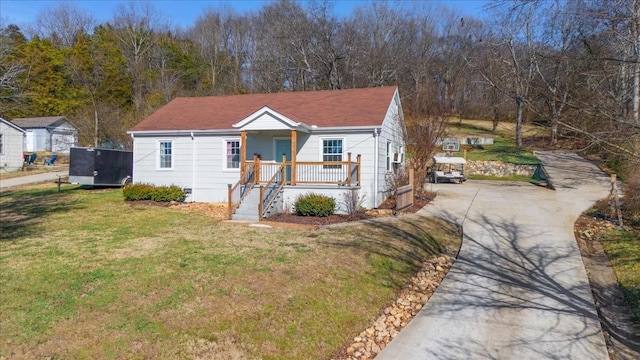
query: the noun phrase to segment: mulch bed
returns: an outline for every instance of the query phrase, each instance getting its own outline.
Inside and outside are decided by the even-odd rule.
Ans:
[[[377,217],[374,212],[368,211],[360,211],[351,215],[334,214],[326,217],[299,216],[293,213],[287,213],[277,214],[269,217],[267,221],[310,225],[317,225],[317,226],[356,221],[369,219]],[[392,214],[397,215],[409,214],[414,213],[421,209],[435,198],[435,193],[425,192],[416,192],[414,196],[414,205],[400,211],[395,212],[395,197],[391,196],[377,208],[380,210],[392,210]]]

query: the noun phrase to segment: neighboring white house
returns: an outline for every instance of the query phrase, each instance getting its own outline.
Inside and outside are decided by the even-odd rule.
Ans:
[[[71,147],[77,146],[78,140],[78,129],[68,120],[63,116],[56,116],[52,117],[19,118],[13,119],[13,123],[23,128],[26,132],[24,140],[24,151],[29,152],[45,151],[50,152],[68,152]]]
[[[346,190],[357,190],[366,208],[376,208],[390,195],[386,177],[404,161],[403,120],[400,98],[396,87],[379,87],[374,88],[187,98],[176,98],[127,132],[132,136],[134,157],[133,176],[134,183],[149,183],[157,185],[176,185],[188,189],[187,201],[204,202],[231,202],[234,210],[238,207],[249,207],[249,212],[258,214],[258,199],[250,200],[249,192],[255,197],[262,185],[265,193],[276,193],[280,208],[290,208],[298,195],[310,192],[323,193],[335,198],[339,204]],[[261,199],[268,208],[268,199]]]
[[[24,160],[23,153],[23,138],[26,131],[15,124],[0,117],[0,168],[4,171],[14,171],[20,169],[23,165]]]

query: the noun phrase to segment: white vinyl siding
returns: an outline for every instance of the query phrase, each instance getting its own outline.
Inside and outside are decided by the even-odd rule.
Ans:
[[[173,140],[158,140],[158,169],[167,170],[173,170]]]
[[[24,158],[23,155],[23,140],[24,132],[17,129],[3,120],[0,120],[0,140],[1,144],[0,149],[0,168],[4,171],[12,171],[20,169],[23,165]]]

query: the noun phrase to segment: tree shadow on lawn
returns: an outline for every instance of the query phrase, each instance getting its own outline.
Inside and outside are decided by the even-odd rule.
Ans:
[[[433,255],[446,254],[454,256],[458,250],[458,244],[444,244],[441,239],[435,237],[434,233],[451,235],[457,239],[461,238],[459,231],[453,229],[447,224],[417,214],[405,215],[407,216],[382,218],[361,221],[357,223],[349,223],[324,226],[325,231],[349,232],[353,233],[353,238],[347,241],[343,240],[337,241],[330,239],[322,242],[326,245],[344,248],[353,248],[382,256],[404,264],[410,265],[414,270],[420,267],[428,256]]]
[[[8,242],[31,236],[36,236],[47,230],[39,225],[46,221],[48,216],[55,213],[61,213],[80,208],[79,207],[78,201],[70,199],[71,191],[76,188],[62,188],[59,193],[57,188],[44,189],[9,191],[0,193],[0,242]]]

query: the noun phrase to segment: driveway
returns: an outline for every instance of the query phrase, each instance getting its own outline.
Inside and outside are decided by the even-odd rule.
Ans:
[[[464,184],[433,184],[432,189],[438,193],[435,202],[421,210],[421,214],[445,218],[463,226],[463,243],[456,262],[443,282],[424,308],[378,356],[376,360],[397,359],[577,359],[608,359],[607,350],[580,253],[573,234],[573,225],[578,216],[596,201],[608,196],[609,180],[597,167],[573,153],[542,152],[538,154],[551,178],[556,191],[521,183],[470,181]]]
[[[69,173],[68,169],[60,169],[59,171],[30,175],[7,179],[0,180],[0,191],[5,191],[9,190],[14,187],[43,182],[50,181],[54,181],[58,179],[58,177],[68,177]]]

